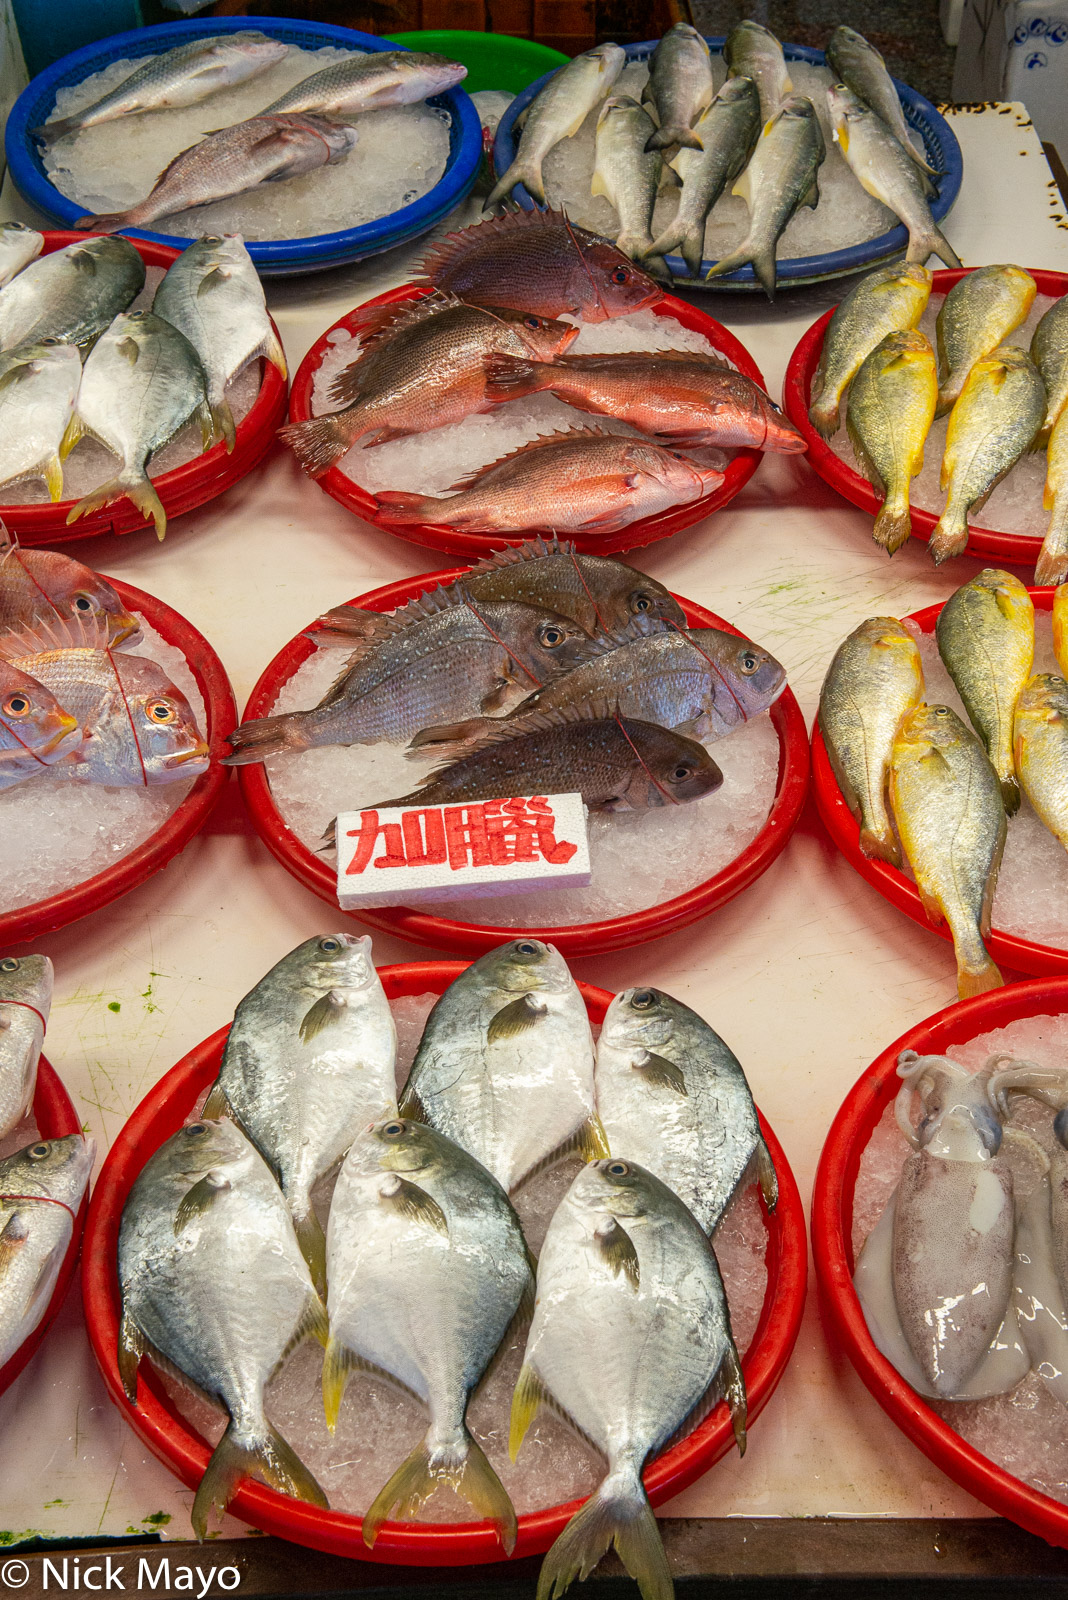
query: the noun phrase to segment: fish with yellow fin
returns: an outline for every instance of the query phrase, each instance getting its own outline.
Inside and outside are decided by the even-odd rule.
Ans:
[[[873,527],[873,539],[892,556],[911,537],[910,483],[922,470],[927,433],[934,418],[937,384],[935,354],[925,335],[917,329],[889,334],[865,359],[851,384],[846,424],[856,457],[874,487],[884,498]]]

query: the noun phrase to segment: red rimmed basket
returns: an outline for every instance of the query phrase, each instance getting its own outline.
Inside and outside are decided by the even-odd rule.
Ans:
[[[203,1091],[216,1077],[227,1032],[224,1028],[193,1050],[157,1084],[129,1119],[112,1147],[93,1192],[87,1227],[84,1273],[86,1321],[92,1347],[111,1397],[144,1444],[191,1489],[199,1483],[212,1451],[180,1416],[147,1361],[140,1368],[137,1407],[131,1406],[123,1390],[116,1359],[120,1306],[115,1260],[122,1208],[135,1179],[150,1155],[181,1126]],[[232,1503],[231,1513],[264,1531],[328,1553],[394,1564],[425,1566],[459,1566],[500,1561],[503,1553],[489,1522],[455,1524],[384,1523],[372,1552],[363,1544],[360,1518],[347,1513],[324,1511],[246,1480]],[[806,1290],[807,1248],[803,1209],[794,1179],[774,1132],[760,1119],[779,1179],[779,1200],[774,1214],[763,1213],[767,1230],[767,1293],[753,1341],[743,1360],[750,1424],[766,1404],[786,1367],[797,1336]],[[723,1402],[692,1432],[653,1461],[643,1476],[652,1504],[661,1504],[704,1474],[732,1448],[734,1434]],[[389,999],[442,991],[464,970],[464,963],[424,961],[379,968],[379,974]],[[514,1560],[545,1551],[582,1502],[574,1501],[520,1516]],[[592,1022],[601,1022],[612,997],[606,990],[579,984]]]
[[[838,456],[816,431],[809,420],[810,388],[822,352],[824,335],[835,310],[834,306],[807,330],[792,353],[784,379],[783,402],[786,414],[803,435],[808,446],[807,459],[815,472],[845,499],[875,517],[883,502],[867,479]],[[1008,533],[970,525],[966,556],[1033,567],[1041,547],[1042,537]],[[1068,290],[1068,273],[1028,268],[1040,295],[1061,298]],[[911,515],[913,537],[927,543],[939,519],[938,513],[914,506]],[[969,273],[965,270],[936,270],[933,275],[932,299],[943,296]]]
[[[946,1475],[993,1510],[1057,1546],[1068,1546],[1068,1507],[1006,1472],[964,1440],[916,1394],[874,1345],[853,1286],[852,1228],[854,1197],[860,1159],[880,1119],[901,1086],[896,1074],[898,1052],[910,1048],[921,1054],[941,1054],[980,1035],[1030,1017],[1063,1013],[1068,1007],[1068,979],[1021,982],[947,1007],[902,1035],[877,1058],[850,1091],[831,1127],[818,1164],[811,1209],[811,1231],[815,1270],[825,1327],[849,1357],[866,1387],[899,1428]]]
[[[648,942],[700,920],[729,901],[763,874],[782,851],[800,816],[809,783],[808,737],[802,714],[788,687],[769,712],[780,741],[780,757],[776,793],[768,818],[759,834],[732,863],[703,883],[659,905],[603,921],[554,927],[518,928],[463,922],[408,908],[394,907],[347,913],[363,923],[420,944],[474,957],[509,939],[525,934],[554,944],[566,958],[595,955]],[[337,909],[336,870],[296,837],[275,806],[268,777],[261,763],[237,768],[244,799],[255,828],[270,851],[294,877]],[[302,632],[280,651],[255,684],[244,714],[246,720],[270,714],[279,692],[316,648]],[[438,585],[453,582],[467,569],[450,569],[391,584],[353,600],[354,605],[378,611],[390,611]],[[727,621],[680,596],[675,596],[692,627],[713,627],[741,636]]]
[[[428,524],[393,525],[380,517],[375,500],[336,465],[315,480],[329,495],[363,520],[410,542],[474,560],[506,545],[519,545],[540,530],[471,532]],[[730,503],[759,466],[761,452],[745,449],[738,451],[726,467],[723,484],[700,501],[672,508],[612,533],[567,533],[581,552],[609,554],[648,545],[694,524]],[[361,318],[369,308],[421,299],[427,291],[414,284],[405,284],[366,302],[329,327],[308,352],[295,375],[290,398],[290,421],[310,420],[313,380],[335,329],[358,333]],[[724,327],[702,311],[673,296],[667,295],[650,310],[700,333],[742,373],[764,388],[764,378],[746,348]],[[575,412],[575,425],[610,424],[611,419]]]
[[[859,846],[859,826],[838,786],[817,721],[812,728],[812,770],[814,795],[818,811],[834,843],[856,871],[896,908],[934,934],[951,943],[951,935],[946,924],[933,925],[926,916],[915,883],[895,866],[865,857]],[[1045,945],[993,928],[985,943],[995,961],[1012,969],[1041,976],[1068,975],[1068,950]],[[942,605],[933,605],[902,619],[916,624],[924,633],[932,633]],[[1051,612],[1055,589],[1047,587],[1029,589],[1036,611]]]
[[[199,457],[152,480],[170,520],[209,502],[250,473],[266,454],[287,411],[287,383],[273,365],[261,359],[261,385],[255,402],[237,426],[234,450],[230,454],[221,442]],[[76,541],[107,534],[120,535],[142,530],[155,531],[131,502],[123,499],[68,526],[66,518],[76,502],[72,499],[56,503],[0,504],[0,517],[25,547]],[[136,238],[128,241],[135,246],[147,265],[167,269],[180,253],[177,249]],[[94,235],[76,231],[46,231],[42,254],[49,254],[72,243],[83,242]]]
[[[116,900],[157,873],[175,857],[205,824],[228,778],[228,770],[219,764],[236,721],[236,703],[225,669],[210,644],[194,626],[165,603],[128,584],[108,578],[128,611],[140,613],[168,644],[181,650],[204,701],[211,758],[209,770],[196,780],[189,794],[156,832],[104,871],[41,901],[0,914],[0,948],[54,932]]]
[[[0,1367],[0,1395],[4,1392],[27,1365],[42,1342],[61,1307],[76,1271],[89,1202],[88,1187],[76,1214],[71,1238],[51,1298],[39,1323],[10,1359]],[[64,1085],[44,1056],[39,1059],[33,1106],[33,1114],[41,1139],[55,1139],[81,1133],[81,1122]]]

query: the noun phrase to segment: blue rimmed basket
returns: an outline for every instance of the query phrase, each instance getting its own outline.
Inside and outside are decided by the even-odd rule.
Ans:
[[[68,229],[86,210],[59,192],[50,181],[30,130],[42,124],[51,112],[58,89],[78,83],[117,59],[134,59],[187,43],[197,37],[254,29],[295,46],[316,49],[327,46],[368,51],[396,50],[396,45],[375,36],[337,26],[266,17],[244,16],[237,18],[197,18],[121,33],[71,53],[37,76],[17,99],[6,125],[6,154],[11,176],[23,198]],[[249,242],[249,251],[261,275],[302,273],[358,261],[427,233],[465,197],[476,179],[482,148],[481,124],[476,108],[462,89],[452,89],[427,102],[450,112],[450,148],[444,175],[429,193],[389,215],[351,229],[303,238]],[[186,237],[130,228],[124,233],[183,249],[190,241]]]
[[[964,174],[960,147],[950,127],[933,104],[898,80],[893,79],[908,125],[921,135],[929,163],[941,173],[931,205],[932,216],[940,223],[956,200]],[[813,256],[778,260],[777,275],[779,286],[798,286],[846,276],[873,267],[903,254],[909,241],[906,228],[900,225],[861,244]],[[516,121],[553,74],[544,75],[517,96],[501,119],[494,144],[495,176],[501,177],[514,157],[517,148]],[[707,282],[704,275],[714,262],[704,261],[700,278],[692,279],[681,256],[671,254],[665,259],[677,282],[711,291],[764,292],[750,265]],[[827,65],[824,51],[784,43],[785,59],[820,66]],[[645,62],[659,43],[654,39],[625,46],[628,62]],[[534,209],[534,201],[523,185],[517,185],[512,195],[526,210]],[[725,36],[707,38],[712,53],[721,55]]]

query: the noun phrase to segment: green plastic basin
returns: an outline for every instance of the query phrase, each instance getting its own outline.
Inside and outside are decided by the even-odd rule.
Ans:
[[[468,67],[468,75],[462,86],[469,93],[487,90],[499,90],[516,94],[543,75],[568,61],[569,57],[547,46],[521,37],[466,30],[427,30],[396,33],[388,36],[391,41],[415,50],[434,52],[460,62]]]

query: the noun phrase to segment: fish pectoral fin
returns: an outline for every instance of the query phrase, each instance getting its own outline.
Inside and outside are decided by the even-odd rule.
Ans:
[[[115,347],[116,353],[131,366],[135,366],[140,356],[140,348],[136,340],[126,337],[116,341]]]
[[[418,1222],[439,1232],[447,1237],[449,1232],[447,1217],[438,1202],[422,1188],[395,1173],[388,1173],[380,1182],[378,1192],[380,1204],[393,1208],[405,1218]]]
[[[206,1119],[217,1119],[226,1116],[233,1117],[233,1112],[226,1094],[218,1079],[211,1089],[205,1102],[201,1115]]]
[[[231,1189],[230,1180],[221,1172],[209,1172],[189,1189],[177,1208],[173,1224],[174,1235],[178,1235],[195,1219],[205,1215],[221,1196]]]
[[[293,1216],[294,1229],[301,1253],[308,1266],[314,1288],[319,1296],[326,1295],[326,1244],[324,1232],[313,1208],[309,1205],[308,1211],[299,1217]]]
[[[936,925],[944,922],[945,918],[944,912],[940,902],[927,892],[917,885],[923,909],[929,921]]]
[[[600,196],[605,198],[611,203],[611,196],[605,180],[599,168],[595,167],[591,180],[590,192],[592,196]]]
[[[778,1201],[779,1189],[777,1173],[769,1149],[762,1137],[758,1142],[755,1155],[757,1178],[765,1204],[769,1212],[774,1210]]]
[[[820,199],[820,194],[818,182],[818,177],[814,177],[810,186],[804,197],[799,202],[800,206],[808,207],[813,209],[817,209]]]
[[[209,1515],[214,1511],[223,1513],[244,1477],[255,1477],[270,1487],[326,1509],[328,1505],[326,1495],[308,1469],[278,1432],[268,1424],[265,1437],[251,1442],[239,1442],[235,1435],[235,1423],[231,1421],[222,1439],[211,1457],[194,1499],[190,1520],[199,1541],[205,1539]]]
[[[125,1394],[132,1404],[137,1404],[137,1371],[140,1360],[145,1350],[145,1341],[141,1331],[133,1321],[128,1311],[124,1308],[120,1325],[117,1347],[117,1365]]]
[[[510,1418],[509,1445],[510,1461],[515,1462],[524,1439],[542,1403],[549,1403],[550,1397],[541,1380],[533,1367],[524,1363],[519,1375],[513,1395]]]
[[[224,266],[215,266],[204,274],[197,288],[197,298],[209,295],[218,288],[226,286],[230,279],[230,272]]]
[[[303,1043],[309,1044],[325,1029],[338,1022],[346,1014],[347,1004],[344,994],[336,989],[331,989],[317,1000],[304,1017],[300,1026],[300,1037]]]
[[[84,276],[93,277],[97,276],[97,264],[94,255],[86,250],[78,250],[71,253],[68,260],[75,270]]]
[[[549,1013],[546,1005],[539,1004],[529,992],[499,1010],[491,1019],[487,1031],[487,1042],[491,1044],[498,1041],[515,1038],[533,1027]]]
[[[398,1115],[403,1119],[427,1123],[428,1119],[424,1105],[418,1091],[409,1079],[401,1095],[398,1107]]]
[[[29,1234],[28,1221],[23,1211],[15,1210],[0,1231],[0,1281],[21,1254]]]
[[[643,1050],[632,1064],[635,1070],[645,1081],[654,1086],[668,1089],[683,1096],[689,1095],[684,1074],[676,1064],[653,1052]]]
[[[616,1277],[625,1276],[636,1293],[640,1287],[640,1268],[636,1249],[630,1236],[615,1217],[607,1217],[594,1229],[594,1240],[602,1259]]]
[[[401,1522],[409,1520],[442,1483],[446,1483],[474,1509],[493,1523],[505,1552],[511,1554],[517,1535],[517,1520],[512,1502],[481,1448],[464,1427],[463,1448],[456,1448],[450,1459],[443,1459],[439,1452],[433,1453],[427,1436],[411,1453],[379,1492],[363,1519],[363,1540],[372,1549],[382,1525],[394,1511]]]

